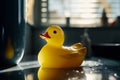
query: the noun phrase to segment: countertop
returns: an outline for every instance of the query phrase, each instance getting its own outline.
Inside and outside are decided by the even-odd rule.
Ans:
[[[0,71],[0,80],[120,80],[120,62],[118,61],[102,58],[94,57],[93,57],[89,59],[85,59],[81,66],[79,68],[73,69],[42,69],[39,64],[37,60],[31,61],[24,61],[15,66]]]

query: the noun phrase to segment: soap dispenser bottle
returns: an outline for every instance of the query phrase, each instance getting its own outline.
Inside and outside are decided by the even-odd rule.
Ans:
[[[82,36],[81,37],[81,42],[83,45],[83,46],[87,48],[87,51],[86,58],[90,58],[91,56],[92,49],[91,48],[91,41],[89,37],[88,30],[89,29],[85,28]]]

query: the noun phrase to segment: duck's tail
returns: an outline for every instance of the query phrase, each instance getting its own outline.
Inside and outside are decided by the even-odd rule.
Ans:
[[[86,47],[83,47],[78,50],[78,51],[80,55],[85,56],[87,52],[87,51]]]
[[[80,49],[84,46],[80,43],[76,43],[71,46],[71,47],[75,49]]]
[[[87,51],[86,47],[82,47],[84,46],[80,43],[76,43],[71,46],[71,47],[76,50],[80,53],[86,54]]]

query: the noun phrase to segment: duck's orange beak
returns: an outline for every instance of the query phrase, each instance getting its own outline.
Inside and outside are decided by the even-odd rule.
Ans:
[[[45,38],[51,38],[48,33],[47,31],[45,34],[40,34],[40,37],[44,39]]]

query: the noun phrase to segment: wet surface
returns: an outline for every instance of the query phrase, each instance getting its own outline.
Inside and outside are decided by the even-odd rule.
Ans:
[[[88,60],[85,60],[81,66],[81,67],[74,69],[49,69],[41,68],[37,61],[23,62],[21,63],[17,66],[12,67],[8,69],[1,70],[0,73],[0,80],[120,80],[120,62],[118,61],[111,60],[102,58],[92,58]]]

